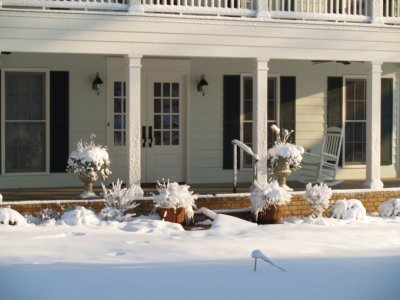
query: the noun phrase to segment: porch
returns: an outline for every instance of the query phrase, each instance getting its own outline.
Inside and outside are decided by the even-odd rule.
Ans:
[[[24,201],[41,201],[64,200],[77,200],[86,201],[78,197],[82,191],[83,187],[49,187],[47,188],[29,188],[7,189],[1,189],[0,192],[3,197],[3,204],[7,206],[7,202]],[[191,188],[194,192],[202,197],[206,197],[208,195],[218,195],[224,197],[235,197],[238,195],[245,193],[249,193],[251,183],[245,183],[243,182],[238,185],[236,196],[233,192],[232,184],[226,183],[210,184],[190,184]],[[350,190],[361,190],[369,191],[363,185],[365,181],[361,180],[347,180],[342,183],[332,187],[332,190],[339,192],[344,192]],[[396,188],[400,188],[400,178],[391,178],[382,180],[386,189]],[[297,181],[291,181],[287,184],[296,192],[300,192],[305,190],[305,184]],[[147,184],[142,187],[145,193],[145,197],[151,196],[151,193],[157,193],[157,191],[154,184]],[[102,192],[101,186],[95,186],[94,190],[99,196]],[[102,199],[100,195],[98,199]]]
[[[23,10],[60,11],[67,10],[74,13],[117,14],[152,15],[166,14],[177,17],[200,16],[223,18],[230,17],[250,18],[263,21],[274,20],[287,20],[335,22],[358,23],[370,23],[392,25],[400,25],[400,9],[399,0],[279,0],[267,0],[263,1],[257,0],[99,0],[95,1],[77,0],[73,1],[55,0],[40,0],[36,1],[18,0],[3,0],[0,4],[0,8],[6,10],[25,9]]]

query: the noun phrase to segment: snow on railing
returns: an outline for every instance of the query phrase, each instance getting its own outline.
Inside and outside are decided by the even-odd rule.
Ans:
[[[129,8],[129,4],[130,0],[0,0],[0,7],[7,8],[25,8],[40,9],[45,10],[49,9],[86,10],[92,10],[115,11],[127,11]]]
[[[297,19],[318,20],[341,21],[364,22],[369,21],[369,16],[368,16],[370,0],[269,0],[269,10],[272,18],[288,18]]]
[[[233,192],[236,193],[237,191],[237,147],[241,148],[246,153],[251,156],[252,160],[253,177],[253,181],[257,181],[257,164],[259,159],[258,155],[253,152],[251,148],[240,141],[235,139],[233,141],[232,139],[233,149]]]
[[[322,21],[388,24],[400,24],[400,0],[0,0],[0,9],[26,9],[82,11],[121,12],[140,14],[152,14],[193,15],[249,17],[255,17],[259,19],[284,19],[308,21]]]
[[[383,18],[383,22],[386,24],[400,24],[400,0],[383,0],[383,13],[382,11]]]
[[[251,0],[141,0],[142,5],[145,12],[169,13],[203,15],[246,16],[255,16],[256,12],[255,7],[255,1]]]

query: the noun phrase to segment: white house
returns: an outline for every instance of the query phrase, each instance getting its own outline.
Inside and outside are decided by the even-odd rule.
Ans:
[[[96,132],[98,142],[108,146],[112,163],[110,181],[120,178],[127,182],[154,182],[162,177],[189,183],[215,183],[232,182],[232,139],[242,140],[261,156],[259,175],[266,176],[266,153],[270,139],[269,126],[275,123],[282,127],[295,130],[295,142],[308,150],[317,151],[321,146],[324,126],[337,125],[345,128],[345,139],[338,177],[344,179],[365,179],[368,186],[379,187],[382,178],[396,178],[400,172],[399,157],[400,39],[400,0],[35,0],[0,0],[1,136],[0,188],[64,186],[82,185],[77,178],[65,172],[66,160],[76,141]],[[249,181],[252,173],[245,158],[240,160],[240,180]],[[103,83],[98,91],[93,84],[97,75]],[[204,91],[198,85],[202,78],[208,83]]]

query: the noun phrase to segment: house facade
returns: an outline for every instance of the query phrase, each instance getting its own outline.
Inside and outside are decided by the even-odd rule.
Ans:
[[[311,152],[319,152],[325,126],[338,126],[345,129],[342,157],[337,177],[343,179],[365,179],[366,186],[382,187],[381,179],[399,177],[399,160],[400,36],[400,0],[170,0],[100,0],[96,1],[28,0],[1,0],[0,5],[1,135],[0,188],[67,186],[82,185],[77,178],[65,172],[67,158],[77,141],[96,132],[97,142],[108,146],[113,175],[107,181],[111,182],[119,178],[129,183],[148,183],[163,178],[190,183],[226,183],[232,181],[233,158],[231,140],[238,139],[250,146],[260,157],[258,172],[261,178],[267,178],[267,150],[273,141],[269,127],[273,124],[295,131],[294,142]],[[241,155],[239,181],[251,181],[252,173],[248,157]],[[102,84],[94,84],[97,74]]]

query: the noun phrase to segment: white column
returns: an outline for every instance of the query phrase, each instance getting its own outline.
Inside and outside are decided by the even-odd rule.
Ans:
[[[381,77],[382,69],[381,71],[382,62],[371,62],[371,69],[367,77],[367,130],[366,153],[367,157],[366,176],[366,181],[364,186],[368,188],[375,189],[383,188],[383,184],[380,178],[380,168],[381,152],[380,154],[381,140],[380,136],[381,134]]]
[[[258,169],[258,181],[262,181],[267,180],[267,173],[268,169],[267,154],[268,147],[267,140],[268,126],[267,119],[268,97],[268,65],[269,59],[261,58],[257,58],[255,64],[253,78],[253,119],[253,151],[259,156]]]
[[[140,0],[129,0],[128,5],[129,3],[129,7],[128,11],[134,14],[141,13],[145,12],[144,11],[143,7]]]
[[[381,25],[384,24],[383,15],[383,1],[381,0],[370,0],[371,6],[371,23],[378,25],[381,24]]]
[[[141,62],[141,56],[134,56],[128,55],[127,94],[127,125],[127,154],[128,159],[127,163],[128,175],[128,180],[129,186],[133,184],[140,184],[141,178],[141,117]]]
[[[269,1],[267,0],[257,0],[257,13],[256,17],[258,18],[267,19],[271,19],[271,15],[270,14],[268,5]]]

